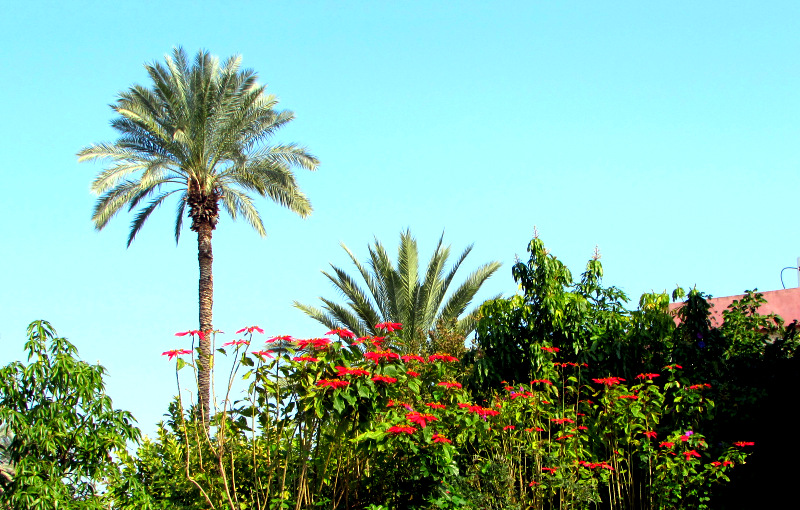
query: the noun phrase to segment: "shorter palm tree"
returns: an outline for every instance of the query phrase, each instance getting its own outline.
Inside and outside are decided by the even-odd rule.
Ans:
[[[466,280],[448,296],[448,291],[457,271],[474,246],[468,246],[447,272],[445,268],[450,252],[450,246],[444,246],[441,236],[425,271],[424,278],[420,280],[417,243],[408,230],[401,234],[396,266],[378,240],[369,248],[370,258],[365,267],[346,246],[342,244],[366,284],[366,290],[362,289],[353,278],[343,270],[332,265],[332,273],[322,272],[347,299],[344,306],[322,297],[322,310],[295,301],[293,305],[330,329],[345,327],[360,336],[381,334],[375,325],[384,322],[398,322],[404,326],[399,333],[408,352],[428,349],[428,337],[437,324],[453,323],[456,332],[465,337],[475,329],[477,308],[464,315],[466,309],[482,285],[502,265],[495,261],[483,265],[468,276]]]

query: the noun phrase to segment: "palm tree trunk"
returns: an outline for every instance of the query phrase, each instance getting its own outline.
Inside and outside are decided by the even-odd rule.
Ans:
[[[199,339],[198,380],[198,399],[203,423],[207,428],[210,418],[210,375],[212,363],[211,341],[212,337],[213,279],[212,265],[213,261],[212,246],[212,236],[213,226],[205,222],[197,227],[199,274],[199,327],[203,334]]]

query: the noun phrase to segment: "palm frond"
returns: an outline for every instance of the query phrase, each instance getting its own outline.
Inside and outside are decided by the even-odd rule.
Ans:
[[[137,234],[142,227],[144,223],[153,211],[162,203],[164,199],[177,191],[177,190],[165,192],[156,197],[145,207],[141,209],[132,222],[127,242],[127,246],[129,247]]]
[[[497,262],[491,262],[482,266],[469,275],[465,281],[453,292],[445,304],[441,312],[440,316],[445,320],[455,319],[461,315],[485,282],[490,277],[501,267],[501,263]]]

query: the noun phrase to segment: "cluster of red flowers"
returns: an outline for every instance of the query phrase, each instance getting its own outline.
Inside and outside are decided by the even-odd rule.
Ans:
[[[316,385],[322,387],[341,388],[350,385],[348,381],[337,379],[323,379],[316,382]]]
[[[459,383],[455,382],[448,382],[444,381],[446,382],[441,382],[437,383],[437,385],[446,387],[452,389],[461,389],[462,387],[463,386]]]
[[[250,333],[257,332],[263,335],[264,331],[264,330],[258,326],[249,326],[251,327],[246,327],[236,331],[236,334],[240,334],[244,332]]]
[[[468,403],[458,403],[458,407],[466,409],[470,412],[475,413],[483,417],[488,416],[494,416],[499,415],[499,411],[494,410],[494,409]]]
[[[593,463],[586,461],[578,461],[578,464],[584,467],[591,469],[596,469],[598,468],[603,469],[607,469],[613,472],[613,467],[606,462]]]
[[[425,428],[428,422],[437,421],[438,419],[437,417],[431,414],[425,414],[414,411],[406,414],[405,416],[407,420],[421,427],[421,428]]]
[[[459,360],[458,358],[445,354],[440,354],[438,353],[433,355],[429,356],[428,360],[431,362],[439,361],[450,362],[458,362]]]
[[[282,342],[292,342],[295,340],[289,335],[283,335],[279,336],[276,336],[271,338],[265,341],[267,342],[264,343],[272,343],[277,341]]]
[[[548,352],[555,353],[559,352],[560,349],[556,347],[547,347],[543,346],[542,345],[541,350]]]
[[[611,386],[619,384],[625,381],[625,379],[617,377],[607,377],[605,378],[599,378],[592,379],[595,383],[602,384],[607,386]]]
[[[538,432],[543,432],[544,430],[545,429],[538,427],[534,427],[536,428],[528,428],[524,429],[525,431],[531,433],[535,431]]]
[[[350,339],[355,338],[355,334],[348,330],[343,328],[338,328],[329,331],[324,335],[336,335],[340,338],[346,338]]]
[[[400,357],[403,361],[403,362],[407,363],[411,361],[417,361],[421,363],[425,363],[425,358],[421,356],[417,355],[404,355]]]
[[[398,330],[402,330],[402,323],[382,322],[384,323],[379,323],[375,325],[375,328],[385,330],[388,332],[392,332]]]
[[[446,405],[438,403],[426,403],[425,405],[431,408],[436,409],[445,409],[446,407]]]
[[[556,467],[542,467],[542,471],[544,472],[548,472],[551,474],[555,474],[558,468]]]
[[[673,365],[668,365],[663,368],[669,370],[681,369],[684,368],[680,365],[676,364],[671,364]]]
[[[268,351],[252,351],[252,354],[267,358],[274,358],[274,356]]]
[[[190,330],[188,331],[175,333],[175,336],[185,336],[189,335],[193,336],[197,335],[201,340],[205,340],[205,333],[199,330]]]
[[[534,394],[530,392],[513,392],[509,395],[512,400],[518,398],[530,398],[534,396]]]
[[[722,462],[717,461],[711,462],[711,465],[718,467],[723,466],[733,466],[734,464],[735,463],[729,460],[726,460]]]
[[[646,431],[642,434],[651,439],[653,439],[657,437],[657,433],[654,431]]]
[[[363,376],[370,375],[370,372],[364,369],[352,368],[341,366],[334,366],[337,371],[337,376],[340,377],[347,375]]]
[[[392,377],[381,375],[375,375],[370,379],[374,382],[383,382],[389,384],[397,382],[397,379]]]
[[[222,347],[231,346],[235,346],[237,347],[243,345],[249,345],[250,343],[249,341],[243,340],[237,340],[235,341],[230,341],[223,344],[222,343]]]
[[[377,364],[382,359],[392,360],[395,359],[399,359],[400,357],[398,354],[390,351],[372,351],[364,353],[364,358],[371,360]]]
[[[692,449],[684,452],[683,453],[687,462],[692,457],[700,458],[701,456],[696,450]]]
[[[548,385],[553,385],[553,383],[548,379],[534,379],[536,380],[532,380],[531,383],[532,384],[540,383]]]
[[[319,360],[318,358],[307,356],[301,356],[297,357],[293,357],[292,360],[298,362],[318,362]]]
[[[704,384],[698,384],[689,386],[688,388],[692,390],[709,389],[713,386],[707,383],[702,383]]]
[[[162,353],[162,355],[168,356],[168,359],[171,360],[177,356],[189,354],[193,353],[192,352],[191,350],[183,349],[173,349],[175,350],[170,350]]]
[[[659,444],[660,447],[664,447],[671,448],[673,447],[675,443],[673,442],[664,441]]]
[[[660,376],[659,374],[651,373],[641,373],[643,374],[639,374],[635,377],[638,379],[643,379],[651,380]]]
[[[753,442],[748,442],[740,441],[738,442],[734,442],[733,444],[738,447],[750,446],[754,446],[755,443]]]
[[[434,443],[446,443],[450,444],[453,442],[440,434],[434,434],[432,437]]]
[[[513,425],[506,425],[508,426],[504,426],[503,429],[504,431],[509,430],[514,430],[516,427]]]
[[[565,418],[552,418],[549,420],[557,424],[571,423],[575,423],[575,421],[569,418],[563,417]]]
[[[420,376],[420,373],[411,370],[407,370],[406,374],[411,377],[415,377],[415,378]]]
[[[329,347],[331,343],[330,339],[324,338],[313,338],[315,339],[299,340],[296,341],[297,347],[299,349],[304,349],[310,346],[316,350],[320,350],[325,349]]]
[[[618,399],[622,399],[637,400],[639,396],[635,395],[621,395],[616,398]]]
[[[588,367],[588,363],[577,364],[579,363],[569,362],[565,362],[561,363],[555,362],[553,364],[554,367],[564,367],[562,368],[571,367]]]
[[[392,426],[387,429],[387,433],[398,434],[404,433],[408,434],[412,434],[418,430],[414,427],[408,426]]]

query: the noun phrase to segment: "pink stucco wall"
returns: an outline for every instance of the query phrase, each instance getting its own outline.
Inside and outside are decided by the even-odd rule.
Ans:
[[[800,321],[800,288],[791,288],[779,290],[762,292],[763,295],[767,302],[759,308],[758,313],[765,315],[773,313],[779,315],[787,325],[795,320]],[[739,295],[713,298],[708,301],[712,304],[711,313],[711,320],[712,326],[720,326],[722,323],[722,311],[726,309],[734,300],[738,300],[742,298],[744,294]],[[682,302],[669,304],[670,311],[675,310],[683,304]]]

